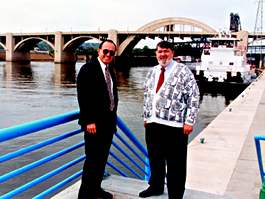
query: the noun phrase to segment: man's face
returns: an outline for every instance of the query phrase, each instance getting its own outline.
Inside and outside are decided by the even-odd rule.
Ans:
[[[115,54],[115,46],[110,42],[107,42],[103,43],[103,44],[101,49],[98,49],[98,55],[100,60],[105,64],[110,64],[113,59],[113,58]]]
[[[156,51],[156,57],[158,61],[158,63],[162,66],[166,66],[172,61],[174,54],[174,53],[171,49],[167,48],[162,48],[158,47]]]

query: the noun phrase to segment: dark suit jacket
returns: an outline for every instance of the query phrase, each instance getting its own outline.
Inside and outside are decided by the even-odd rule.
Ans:
[[[111,65],[109,68],[113,83],[113,92],[115,104],[116,105],[112,113],[109,109],[110,101],[108,93],[107,86],[104,75],[99,62],[98,59],[96,59],[83,65],[80,70],[77,77],[77,94],[80,111],[79,123],[83,128],[88,124],[94,123],[102,125],[111,125],[112,128],[116,129],[116,115],[118,100],[116,80],[114,72]]]

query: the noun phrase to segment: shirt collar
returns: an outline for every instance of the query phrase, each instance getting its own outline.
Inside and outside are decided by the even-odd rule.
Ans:
[[[173,59],[165,68],[165,72],[166,72],[171,70],[174,64],[174,63]],[[160,72],[162,66],[160,65],[159,64],[157,68]]]
[[[100,64],[103,71],[105,71],[106,65],[107,64],[105,64],[101,61],[99,57],[97,58]]]

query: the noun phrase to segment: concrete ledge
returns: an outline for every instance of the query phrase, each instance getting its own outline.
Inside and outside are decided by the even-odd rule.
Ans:
[[[107,179],[103,181],[103,185],[104,189],[109,191],[114,194],[114,198],[117,199],[139,199],[138,194],[139,192],[143,190],[148,186],[147,182],[140,180],[113,175],[112,175],[107,178]],[[186,190],[184,197],[184,199],[232,199],[231,197],[227,197],[196,191],[190,190]],[[78,181],[78,182],[71,186],[66,189],[62,192],[51,198],[54,199],[73,199],[77,198],[78,192],[80,185],[80,181]],[[167,193],[165,187],[165,192],[162,196],[149,197],[149,199],[168,199]]]
[[[112,175],[108,177],[102,182],[102,187],[106,190],[114,194],[114,198],[117,199],[132,199],[139,198],[138,193],[143,190],[148,186],[146,182],[144,181],[131,178],[127,178],[115,175]],[[60,193],[51,198],[53,199],[72,199],[77,198],[81,180],[72,185]],[[150,197],[150,199],[154,198],[159,199],[164,199],[168,198],[166,192],[164,195],[155,197]]]

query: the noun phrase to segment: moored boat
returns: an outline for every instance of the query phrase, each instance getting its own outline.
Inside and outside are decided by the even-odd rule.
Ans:
[[[208,82],[232,82],[248,84],[256,77],[255,69],[252,69],[250,64],[248,64],[245,52],[241,50],[238,44],[239,40],[236,38],[231,37],[231,35],[224,32],[222,32],[215,38],[211,38],[209,43],[204,46],[203,51],[201,57],[201,62],[196,65],[196,77],[200,80],[204,80]]]

